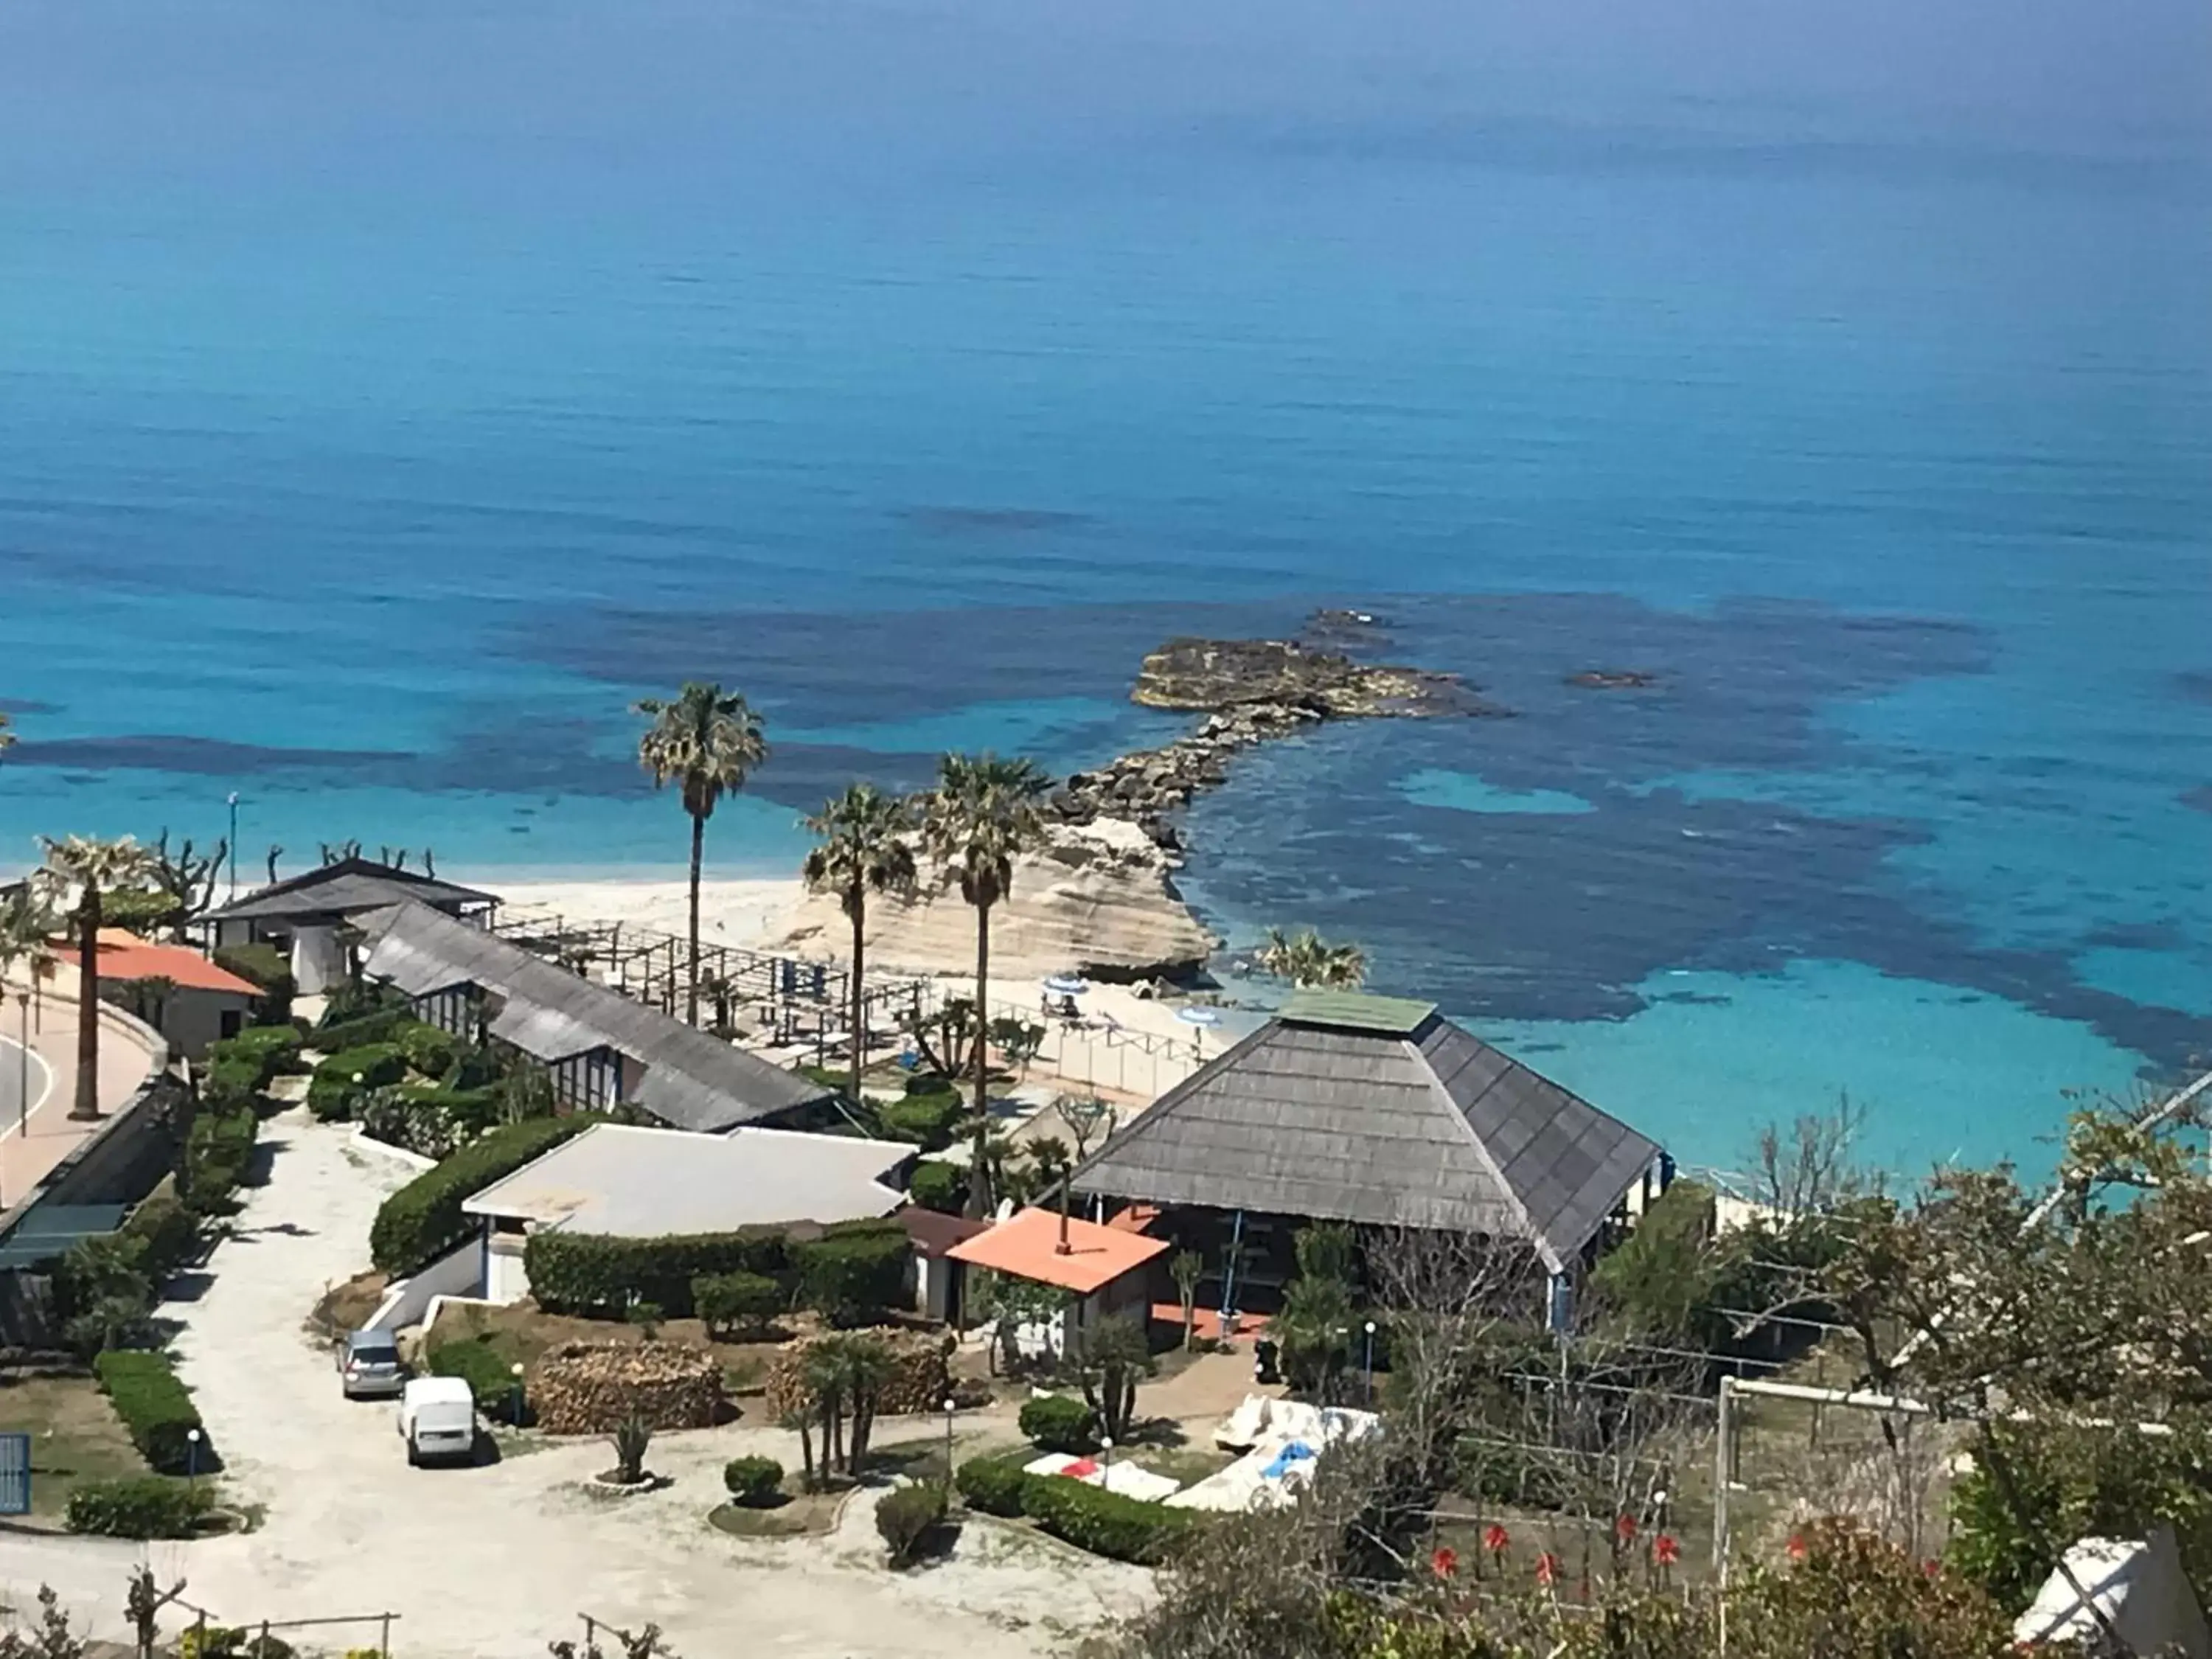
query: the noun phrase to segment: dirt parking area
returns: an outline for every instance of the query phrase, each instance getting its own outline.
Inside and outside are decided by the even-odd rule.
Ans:
[[[908,1574],[887,1572],[872,1524],[873,1492],[857,1493],[830,1536],[768,1542],[732,1537],[709,1526],[727,1458],[757,1452],[798,1465],[796,1437],[744,1424],[657,1437],[647,1462],[668,1483],[646,1494],[609,1497],[590,1478],[612,1461],[604,1442],[551,1444],[471,1468],[410,1470],[389,1404],[343,1401],[329,1356],[304,1328],[305,1311],[366,1266],[366,1237],[376,1205],[411,1171],[350,1146],[348,1132],[291,1112],[270,1122],[270,1178],[249,1194],[236,1231],[166,1311],[182,1320],[179,1368],[196,1393],[231,1497],[262,1516],[252,1532],[150,1550],[157,1569],[190,1579],[189,1599],[232,1623],[395,1612],[394,1651],[404,1659],[538,1659],[550,1638],[574,1633],[579,1612],[628,1626],[657,1621],[684,1659],[761,1650],[805,1659],[901,1655],[1025,1659],[1109,1616],[1141,1606],[1151,1576],[986,1523],[971,1523],[948,1558]],[[46,1581],[103,1636],[118,1633],[125,1571],[148,1551],[109,1540],[0,1536],[0,1592],[24,1603]],[[879,1442],[942,1434],[941,1422],[881,1425]]]

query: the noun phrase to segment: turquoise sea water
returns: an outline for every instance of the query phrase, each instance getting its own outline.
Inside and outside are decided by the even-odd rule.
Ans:
[[[1071,70],[979,95],[947,57],[913,76],[898,59],[925,12],[887,8],[872,48],[794,15],[649,4],[630,19],[347,13],[344,28],[239,0],[185,26],[147,12],[114,62],[75,9],[31,7],[0,31],[0,696],[25,739],[0,769],[0,865],[28,860],[37,831],[222,834],[226,793],[241,793],[243,867],[299,868],[324,841],[435,849],[441,871],[673,869],[684,831],[629,762],[629,700],[703,672],[762,703],[777,755],[710,836],[723,872],[790,870],[798,813],[855,773],[913,784],[940,748],[994,744],[1071,769],[1178,729],[1124,699],[1137,658],[1174,632],[1286,632],[1324,601],[1378,611],[1386,654],[1463,673],[1513,717],[1332,728],[1255,754],[1192,814],[1189,895],[1233,941],[1301,922],[1364,943],[1381,990],[1430,995],[1695,1161],[1733,1164],[1760,1123],[1852,1097],[1884,1162],[2046,1154],[2069,1090],[2130,1091],[2212,1051],[2212,308],[2203,304],[2212,199],[2200,158],[1929,134],[1804,142],[1790,112],[1682,110],[1638,125],[1473,118],[1402,63],[1376,70],[1404,117],[1123,107]],[[1653,671],[1650,691],[1577,690],[1566,677],[1595,666]]]

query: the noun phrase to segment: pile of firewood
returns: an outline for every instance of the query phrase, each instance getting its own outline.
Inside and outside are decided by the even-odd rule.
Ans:
[[[527,1378],[527,1398],[541,1427],[554,1434],[605,1433],[635,1416],[656,1430],[712,1426],[726,1415],[724,1375],[719,1361],[705,1349],[678,1343],[649,1342],[636,1344],[566,1344],[547,1350]]]
[[[765,1382],[764,1403],[771,1421],[807,1409],[811,1403],[805,1374],[810,1352],[821,1343],[845,1338],[864,1338],[879,1342],[893,1355],[894,1369],[882,1388],[875,1410],[884,1416],[941,1410],[950,1386],[945,1334],[880,1327],[860,1331],[803,1336],[781,1346],[772,1362]]]

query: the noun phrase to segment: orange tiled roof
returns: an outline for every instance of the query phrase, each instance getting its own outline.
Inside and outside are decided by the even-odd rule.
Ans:
[[[254,996],[260,995],[259,988],[185,946],[149,942],[124,930],[102,928],[100,934],[97,968],[102,978],[125,981],[165,977],[181,988]],[[72,960],[76,952],[69,951],[63,959]]]
[[[1086,1296],[1169,1249],[1169,1242],[1072,1218],[1066,1223],[1069,1249],[1065,1255],[1059,1250],[1061,1221],[1055,1210],[1031,1207],[945,1252],[951,1259],[1058,1286]]]

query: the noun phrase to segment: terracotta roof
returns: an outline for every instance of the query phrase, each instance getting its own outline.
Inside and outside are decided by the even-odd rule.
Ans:
[[[181,988],[258,997],[261,988],[227,970],[189,947],[149,942],[121,929],[103,929],[100,933],[97,968],[101,977],[124,981],[165,977]],[[70,950],[63,959],[73,960],[76,953]]]
[[[1069,1250],[1063,1255],[1058,1249],[1062,1220],[1055,1210],[1031,1207],[945,1252],[951,1260],[1055,1285],[1086,1296],[1168,1250],[1168,1242],[1071,1218],[1066,1224]]]

